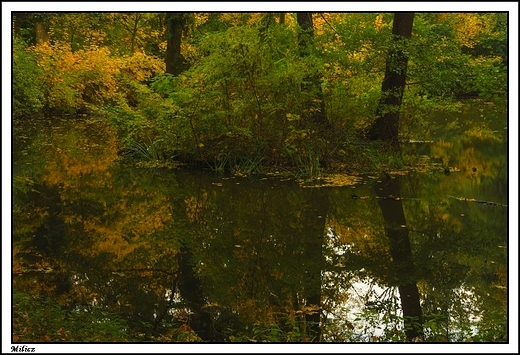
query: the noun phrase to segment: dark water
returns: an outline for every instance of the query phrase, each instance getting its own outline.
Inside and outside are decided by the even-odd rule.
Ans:
[[[278,178],[222,178],[210,173],[138,168],[118,158],[115,133],[102,123],[85,120],[33,120],[13,124],[13,292],[44,295],[71,312],[98,309],[126,320],[127,332],[154,339],[187,340],[179,336],[179,328],[192,333],[197,341],[401,341],[423,335],[430,341],[506,340],[508,219],[507,139],[506,118],[487,106],[467,108],[462,114],[438,115],[437,125],[432,124],[431,143],[413,143],[404,148],[411,153],[429,156],[437,166],[403,175],[368,177],[353,186],[301,188],[295,181]]]

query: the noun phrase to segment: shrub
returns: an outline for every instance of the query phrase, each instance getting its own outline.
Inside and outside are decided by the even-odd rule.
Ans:
[[[12,87],[13,107],[13,115],[16,117],[31,115],[41,112],[44,105],[44,101],[43,87],[44,83],[42,79],[43,73],[42,68],[39,67],[35,53],[25,49],[25,44],[19,40],[15,39],[13,45],[13,83]]]

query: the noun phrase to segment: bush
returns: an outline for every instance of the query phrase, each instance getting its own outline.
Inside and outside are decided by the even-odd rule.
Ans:
[[[215,166],[241,169],[241,165],[251,166],[253,162],[275,163],[293,160],[294,156],[287,156],[284,148],[294,132],[305,128],[301,118],[306,103],[315,94],[302,91],[305,79],[313,73],[315,65],[309,65],[308,61],[316,61],[316,58],[299,58],[295,34],[284,28],[274,28],[262,36],[256,27],[235,27],[220,33],[210,34],[200,42],[200,52],[204,54],[194,67],[175,78],[168,75],[163,75],[153,80],[152,89],[170,102],[175,108],[171,115],[165,115],[162,124],[161,135],[169,145],[169,149],[179,151]],[[308,143],[312,144],[312,136],[307,136]]]
[[[89,104],[100,104],[114,97],[117,90],[117,83],[114,76],[119,70],[118,60],[110,57],[109,49],[93,47],[87,50],[72,52],[69,45],[60,43],[52,45],[44,43],[31,49],[37,58],[38,65],[42,70],[42,77],[44,84],[43,93],[46,98],[45,109],[53,114],[64,113],[73,113],[79,108]]]
[[[44,105],[44,98],[43,89],[44,83],[42,79],[43,75],[42,68],[38,66],[37,59],[35,53],[25,49],[25,44],[19,40],[15,39],[13,45],[13,83],[12,87],[13,107],[13,113],[14,117],[26,116],[40,113]]]
[[[164,64],[160,60],[140,52],[121,58],[112,57],[108,47],[92,47],[72,52],[69,44],[59,43],[52,44],[46,43],[25,49],[23,43],[19,43],[15,46],[14,59],[14,84],[13,88],[14,110],[17,115],[36,113],[44,111],[54,114],[73,113],[83,107],[97,107],[109,104],[124,105],[136,105],[137,100],[146,101],[138,95],[151,93],[144,84],[151,76],[163,71]]]
[[[42,296],[14,293],[13,298],[13,341],[18,342],[115,342],[128,341],[128,326],[124,320],[115,315],[96,309],[68,309],[64,308],[54,301]]]

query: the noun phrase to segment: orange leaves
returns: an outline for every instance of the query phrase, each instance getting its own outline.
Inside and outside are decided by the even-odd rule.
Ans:
[[[44,80],[49,100],[48,107],[63,110],[75,109],[86,102],[93,103],[99,103],[114,96],[117,87],[115,75],[119,70],[119,64],[117,60],[110,57],[110,51],[105,47],[100,48],[93,46],[89,49],[72,52],[69,44],[58,42],[52,45],[46,43],[36,46],[32,50],[37,53],[38,63],[45,73]]]
[[[97,253],[101,254],[107,252],[116,255],[118,260],[134,251],[139,245],[137,244],[132,244],[125,240],[122,235],[117,234],[117,232],[109,228],[104,228],[97,226],[93,226],[97,228],[97,232],[101,232],[104,238],[96,241],[93,250],[97,255]]]
[[[110,174],[109,169],[118,156],[117,151],[117,141],[110,128],[105,126],[101,138],[105,142],[102,146],[92,142],[81,132],[88,129],[88,122],[83,126],[77,124],[74,130],[70,130],[56,131],[49,140],[49,144],[46,144],[43,149],[47,158],[43,180],[51,185],[62,184],[65,188],[74,189],[80,184],[82,184],[81,177],[87,174],[95,173],[104,174]],[[59,149],[55,147],[63,147]]]
[[[159,230],[172,218],[169,212],[169,205],[165,197],[157,193],[149,193],[147,200],[138,202],[128,194],[124,194],[119,201],[119,205],[116,211],[125,211],[116,218],[110,215],[118,212],[105,212],[103,218],[93,218],[84,221],[84,229],[90,233],[93,237],[93,246],[86,252],[90,255],[101,254],[107,252],[113,254],[118,261],[145,244],[146,237]],[[103,224],[102,220],[110,220],[113,222]]]
[[[152,56],[148,56],[143,52],[136,52],[131,56],[124,57],[120,60],[120,64],[124,74],[133,80],[140,81],[148,80],[152,76],[164,72],[165,68],[164,61]]]
[[[117,97],[120,91],[121,83],[120,72],[127,79],[138,82],[147,80],[152,76],[164,71],[164,62],[158,58],[147,55],[143,52],[136,52],[131,56],[120,58],[113,57],[108,47],[100,47],[93,45],[82,50],[72,51],[68,43],[58,42],[52,45],[44,43],[30,49],[37,54],[37,64],[44,72],[45,93],[48,100],[47,104],[49,108],[65,111],[76,110],[80,105],[91,104],[102,104]]]

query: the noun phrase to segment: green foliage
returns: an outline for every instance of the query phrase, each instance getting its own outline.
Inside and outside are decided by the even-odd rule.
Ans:
[[[132,145],[127,148],[128,154],[135,158],[146,161],[155,161],[153,160],[159,161],[165,159],[160,149],[160,141],[151,141],[147,144],[137,142],[133,145]]]
[[[79,307],[72,309],[68,309],[61,306],[54,301],[43,296],[37,296],[19,293],[13,293],[13,340],[19,342],[124,342],[129,340],[128,327],[125,321],[115,314],[108,313],[95,308]]]
[[[392,47],[392,14],[344,13],[314,15],[314,37],[304,57],[300,54],[295,19],[290,17],[285,25],[278,25],[273,16],[262,14],[191,14],[183,31],[182,53],[191,67],[177,77],[164,73],[165,14],[115,13],[91,14],[58,14],[44,15],[50,41],[31,48],[15,38],[13,60],[13,110],[16,117],[46,112],[72,114],[84,108],[107,113],[117,129],[123,146],[144,160],[177,158],[219,171],[226,170],[243,174],[260,171],[267,166],[288,167],[305,177],[318,177],[325,166],[340,166],[369,161],[369,166],[400,165],[399,161],[386,162],[367,144],[360,153],[351,146],[372,122],[379,101],[387,54]],[[440,107],[451,112],[459,107],[453,99],[476,96],[503,106],[507,95],[507,15],[488,13],[447,14],[420,13],[415,17],[412,37],[408,44],[409,67],[402,111],[400,133],[403,138],[425,138],[429,132],[428,114]],[[323,99],[328,127],[318,127],[310,121]],[[34,29],[23,27],[18,30],[18,37]]]
[[[26,50],[24,43],[15,38],[13,45],[13,84],[12,88],[13,104],[13,113],[15,117],[32,115],[40,113],[43,107],[45,101],[43,91],[43,70],[38,66],[37,57],[33,52]]]
[[[277,343],[310,342],[314,340],[308,333],[309,324],[293,314],[288,316],[285,322],[273,323],[267,323],[257,322],[251,325],[245,326],[243,330],[229,329],[225,333],[229,333],[228,338],[230,342],[265,343]]]
[[[495,14],[478,15],[474,14],[420,14],[414,22],[414,36],[411,42],[409,80],[419,85],[422,89],[422,94],[432,98],[437,97],[462,97],[480,95],[501,105],[506,95],[505,75],[506,63],[503,48],[506,33],[500,23],[500,17]]]
[[[499,56],[493,59],[487,59],[479,58],[476,60],[474,74],[472,82],[472,86],[479,94],[479,96],[485,99],[496,103],[501,106],[505,106],[507,97],[507,67],[502,65],[502,60]]]
[[[282,158],[283,146],[291,131],[299,121],[290,119],[300,115],[302,100],[306,99],[300,94],[300,85],[305,75],[305,66],[295,55],[294,46],[294,38],[279,38],[293,35],[287,31],[271,32],[262,42],[256,28],[231,28],[223,33],[211,34],[201,41],[201,51],[209,54],[201,58],[197,65],[177,78],[165,76],[155,79],[152,88],[162,95],[167,95],[178,109],[173,117],[163,123],[168,130],[176,132],[178,138],[171,141],[172,147],[196,156],[200,160],[208,162],[229,162],[230,167],[261,160],[263,156],[271,161]],[[277,43],[277,49],[272,48]]]
[[[425,341],[432,342],[495,342],[493,343],[507,342],[507,317],[506,313],[498,312],[483,312],[479,316],[462,322],[456,323],[448,316],[442,313],[436,313],[430,314],[425,317],[426,320],[424,324],[425,334]]]
[[[414,341],[423,342],[463,343],[474,342],[507,342],[507,318],[505,313],[497,312],[483,312],[482,316],[470,319],[466,317],[457,317],[458,322],[444,313],[433,313],[424,315],[424,322],[422,326],[424,337]],[[368,308],[351,321],[344,319],[328,319],[324,327],[324,336],[326,341],[333,342],[381,342],[390,343],[407,341],[403,326],[404,318],[389,309],[379,308]]]

